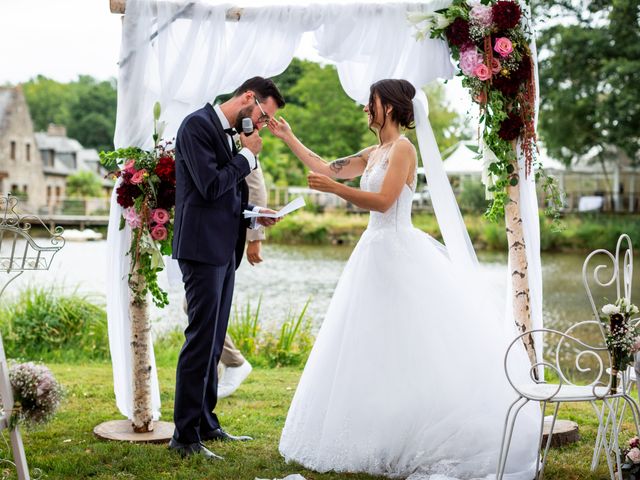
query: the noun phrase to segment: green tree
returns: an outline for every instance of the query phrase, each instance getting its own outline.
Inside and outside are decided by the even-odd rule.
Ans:
[[[69,108],[70,122],[67,129],[69,137],[77,139],[85,148],[94,148],[98,150],[112,150],[116,118],[117,94],[115,82],[109,81],[103,81],[99,82],[89,76],[80,76],[77,82],[72,84],[75,91],[75,97]]]
[[[64,84],[48,78],[39,74],[35,79],[30,80],[22,85],[23,91],[28,104],[35,131],[46,130],[49,123],[55,123],[65,125],[69,125],[69,108],[74,99],[74,93],[68,84]]]
[[[538,6],[543,25],[551,25],[543,30],[540,41],[541,49],[540,73],[541,103],[540,123],[541,137],[550,154],[569,164],[595,147],[601,152],[601,161],[610,149],[627,155],[635,164],[640,163],[640,87],[640,31],[639,24],[640,0],[544,0]],[[555,22],[547,21],[550,16],[555,17]]]
[[[66,188],[67,195],[70,197],[98,197],[102,196],[102,185],[99,177],[94,173],[85,169],[84,171],[79,171],[67,177]]]
[[[61,83],[40,75],[22,85],[36,130],[46,130],[49,123],[61,124],[66,126],[69,137],[77,139],[84,147],[100,150],[113,150],[113,136],[115,128],[117,97],[115,81],[98,81],[92,77],[84,75],[79,76],[78,80],[70,83]]]

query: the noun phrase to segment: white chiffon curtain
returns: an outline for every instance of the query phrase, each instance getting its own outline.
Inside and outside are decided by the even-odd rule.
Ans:
[[[446,175],[428,119],[427,101],[421,87],[437,78],[450,79],[455,72],[446,43],[435,39],[415,41],[413,28],[406,19],[407,11],[436,11],[450,4],[450,0],[436,0],[418,3],[342,3],[299,5],[265,5],[244,7],[239,21],[227,21],[226,16],[229,9],[244,4],[218,4],[209,0],[184,1],[128,0],[123,30],[118,88],[118,108],[115,141],[115,147],[137,146],[148,148],[152,146],[152,105],[159,100],[162,106],[162,120],[167,123],[163,138],[174,138],[183,117],[221,94],[231,92],[245,80],[256,75],[270,77],[281,73],[290,62],[304,32],[313,31],[317,50],[321,56],[336,63],[341,83],[346,93],[361,104],[367,102],[370,84],[384,78],[403,78],[409,80],[418,90],[414,103],[418,141],[428,179],[433,205],[449,255],[456,267],[473,270],[478,263]],[[109,250],[112,254],[108,274],[107,311],[117,406],[124,415],[131,418],[133,401],[127,280],[129,260],[125,255],[129,245],[129,229],[118,230],[120,210],[113,194],[108,235]],[[539,239],[535,185],[532,177],[524,189],[523,214],[528,241],[529,266],[539,269]],[[159,416],[160,399],[155,365],[153,361],[153,406],[155,418]],[[532,291],[541,293],[541,274],[531,271]],[[539,309],[541,322],[541,303],[533,303],[533,307]]]

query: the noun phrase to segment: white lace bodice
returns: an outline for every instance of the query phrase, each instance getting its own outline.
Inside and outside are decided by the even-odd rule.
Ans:
[[[368,229],[372,230],[383,229],[395,229],[412,227],[411,216],[412,201],[415,190],[417,175],[417,171],[414,166],[414,177],[411,187],[405,183],[400,195],[394,204],[385,212],[380,212],[372,211],[370,214]],[[389,164],[389,155],[392,145],[379,147],[370,154],[367,167],[361,176],[360,187],[363,191],[376,192],[380,192]]]

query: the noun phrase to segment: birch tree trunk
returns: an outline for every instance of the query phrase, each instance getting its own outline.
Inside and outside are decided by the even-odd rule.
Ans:
[[[514,321],[520,333],[531,331],[531,317],[530,296],[528,272],[528,266],[522,219],[520,213],[520,181],[515,186],[510,184],[507,188],[508,200],[505,205],[505,221],[508,245],[509,264],[511,268],[510,274],[512,285],[512,302]],[[537,361],[533,336],[530,334],[522,337],[532,367]],[[534,375],[537,380],[537,369],[534,369]],[[518,171],[516,159],[515,171]],[[513,176],[518,178],[517,173]]]
[[[135,432],[140,433],[153,431],[151,399],[151,368],[149,351],[151,347],[150,336],[150,324],[146,296],[141,300],[132,295],[130,304],[132,357],[133,361],[133,412],[132,427]],[[136,263],[129,283],[140,289],[145,281],[144,277],[138,273],[138,266]]]

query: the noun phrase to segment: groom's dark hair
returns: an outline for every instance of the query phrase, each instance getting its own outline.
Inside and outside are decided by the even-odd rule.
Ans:
[[[234,98],[248,91],[253,91],[261,102],[269,97],[273,98],[279,108],[285,107],[285,100],[275,84],[271,79],[257,76],[245,81],[234,93]]]

